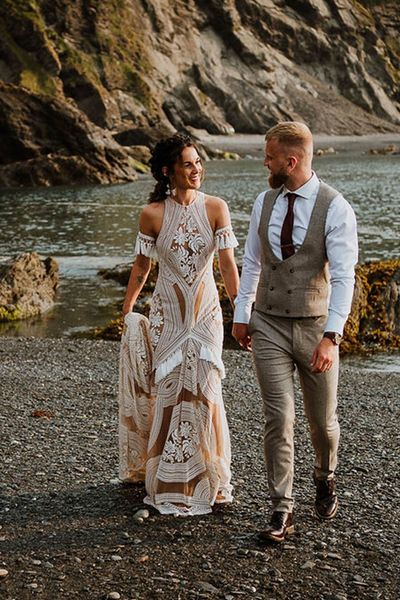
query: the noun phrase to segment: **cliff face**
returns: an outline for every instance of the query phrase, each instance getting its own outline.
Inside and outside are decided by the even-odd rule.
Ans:
[[[136,161],[147,154],[138,146],[148,145],[160,134],[188,127],[207,129],[210,133],[245,132],[261,133],[279,119],[304,119],[318,133],[354,134],[400,130],[400,42],[400,17],[396,1],[350,0],[88,0],[3,0],[0,6],[0,123],[3,146],[0,153],[0,182],[7,185],[64,183],[72,181],[122,181],[134,178]]]

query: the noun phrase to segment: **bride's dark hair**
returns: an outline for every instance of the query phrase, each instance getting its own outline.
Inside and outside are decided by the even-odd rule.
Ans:
[[[163,201],[165,200],[169,193],[170,181],[168,175],[164,175],[162,171],[163,167],[167,167],[169,173],[171,172],[185,147],[194,147],[199,154],[199,151],[195,143],[190,136],[183,134],[176,134],[172,136],[161,140],[156,145],[152,151],[152,155],[150,161],[151,173],[157,182],[149,198],[149,203]]]

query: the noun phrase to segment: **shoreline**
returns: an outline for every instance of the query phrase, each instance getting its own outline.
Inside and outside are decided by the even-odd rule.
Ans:
[[[371,149],[382,149],[391,144],[400,145],[400,133],[370,134],[358,136],[343,136],[323,134],[314,134],[314,146],[315,150],[321,149],[323,150],[332,147],[338,152],[352,152],[356,151],[367,152]],[[264,151],[265,139],[264,134],[243,134],[221,135],[211,135],[204,131],[193,130],[200,142],[214,150],[221,150],[225,152],[235,152],[241,155],[257,156],[262,156]]]

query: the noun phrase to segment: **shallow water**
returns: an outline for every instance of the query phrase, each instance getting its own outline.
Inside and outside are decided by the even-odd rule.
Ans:
[[[364,356],[356,355],[349,355],[341,358],[341,365],[345,367],[354,368],[363,371],[390,373],[396,373],[400,374],[400,351],[390,353],[378,353]]]
[[[124,292],[116,283],[103,280],[98,274],[99,269],[132,260],[140,208],[146,201],[153,184],[151,176],[141,176],[138,181],[123,185],[0,191],[0,257],[4,258],[26,251],[36,251],[43,255],[52,255],[59,261],[61,280],[56,306],[41,319],[0,325],[0,335],[25,335],[45,337],[71,336],[105,324],[112,317]],[[399,257],[400,205],[400,156],[372,156],[353,151],[315,158],[314,167],[320,177],[341,191],[353,206],[357,216],[360,246],[360,262]],[[206,164],[207,175],[203,189],[208,193],[221,196],[228,202],[236,234],[240,244],[236,257],[240,262],[253,203],[258,193],[265,189],[267,173],[260,160],[244,159],[239,161],[211,161]]]
[[[352,154],[318,157],[314,161],[314,167],[319,176],[335,188],[340,190],[353,207],[357,215],[360,250],[360,262],[398,257],[399,253],[398,235],[400,230],[400,196],[398,192],[400,183],[400,156],[374,156]],[[226,199],[229,203],[236,232],[240,241],[244,242],[247,231],[251,208],[257,194],[265,188],[267,172],[260,161],[243,160],[239,162],[214,163],[208,170],[205,189]],[[239,251],[243,250],[243,243]]]

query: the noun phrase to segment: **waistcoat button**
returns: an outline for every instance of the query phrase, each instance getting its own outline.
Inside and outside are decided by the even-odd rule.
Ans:
[[[290,288],[287,293],[290,294],[292,294],[292,290]]]
[[[290,310],[288,309],[285,310],[286,314],[290,314]]]
[[[271,305],[267,305],[267,310],[271,310],[272,308],[272,306]]]
[[[290,268],[290,273],[294,273],[294,268]]]
[[[272,265],[271,270],[276,270],[277,266],[276,268],[276,265]]]
[[[271,285],[269,289],[271,290],[269,291],[271,291],[275,290],[274,289],[273,285],[272,287]]]

